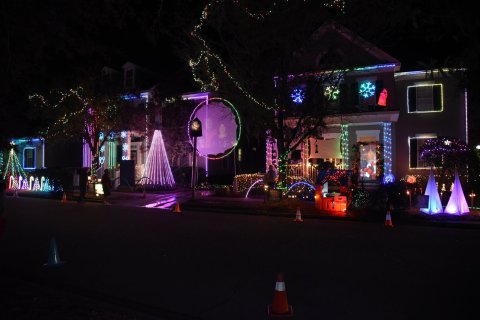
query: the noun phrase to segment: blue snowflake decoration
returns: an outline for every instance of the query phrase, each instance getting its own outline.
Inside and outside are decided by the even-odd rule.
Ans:
[[[383,180],[383,184],[387,184],[392,183],[396,180],[395,179],[394,175],[390,173],[391,174],[388,174],[384,175]]]
[[[299,88],[297,88],[293,90],[291,94],[292,101],[296,104],[300,104],[304,102],[303,101],[305,96],[304,90]]]
[[[359,93],[365,99],[370,97],[374,95],[376,87],[375,86],[372,82],[368,81],[364,81],[366,82],[362,82],[360,86]]]

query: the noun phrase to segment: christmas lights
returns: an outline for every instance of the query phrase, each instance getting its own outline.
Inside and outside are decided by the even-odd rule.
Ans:
[[[385,175],[391,175],[392,173],[392,148],[391,127],[391,123],[389,122],[384,122],[383,125],[383,129],[384,151],[384,165]]]
[[[421,208],[420,210],[425,213],[428,214],[435,214],[442,213],[443,211],[442,205],[433,173],[433,171],[431,168],[429,176],[429,179],[426,186],[425,195],[429,197],[428,200],[428,207],[426,208]]]
[[[6,177],[17,177],[19,176],[26,177],[26,174],[23,169],[19,162],[18,158],[13,148],[11,148],[5,169],[3,176],[3,177],[6,182],[9,178]],[[18,184],[18,182],[16,178],[15,180],[15,186],[19,185]]]
[[[171,188],[175,187],[175,182],[171,170],[165,148],[161,131],[155,129],[150,148],[148,152],[147,160],[145,166],[145,172],[144,177],[146,177],[144,184],[150,185],[154,185],[156,187],[166,187]]]
[[[360,84],[359,93],[362,97],[366,99],[373,96],[375,93],[376,86],[371,82],[369,81],[365,81]]]
[[[291,94],[290,96],[292,100],[295,104],[302,104],[304,100],[305,96],[305,94],[304,89],[298,88],[294,88],[296,89],[293,89]]]
[[[234,181],[233,186],[235,192],[243,192],[249,189],[250,186],[257,181],[263,179],[263,174],[259,173],[254,173],[256,174],[243,174],[237,175],[234,177]]]
[[[445,209],[445,213],[453,214],[458,215],[467,214],[470,212],[459,178],[458,173],[459,172],[455,171],[455,178],[452,192],[450,196],[449,200]]]
[[[330,85],[325,87],[324,95],[327,99],[331,101],[335,101],[338,100],[340,92],[339,88],[336,86],[332,86]]]
[[[349,168],[349,147],[348,128],[348,124],[342,124],[341,127],[341,151],[343,163],[343,169],[348,170]]]

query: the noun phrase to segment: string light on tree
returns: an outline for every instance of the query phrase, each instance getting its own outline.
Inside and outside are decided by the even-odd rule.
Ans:
[[[160,130],[155,130],[154,133],[150,149],[148,153],[147,159],[145,167],[145,172],[144,176],[147,177],[146,181],[144,183],[148,185],[152,185],[155,187],[165,187],[172,188],[176,185],[171,170],[165,148],[163,139],[162,134]]]

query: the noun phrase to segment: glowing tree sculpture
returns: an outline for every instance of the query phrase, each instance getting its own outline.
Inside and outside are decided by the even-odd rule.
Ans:
[[[442,213],[443,209],[438,191],[433,172],[432,168],[430,171],[429,179],[427,184],[425,193],[429,198],[428,203],[428,207],[426,208],[422,208],[421,211],[427,214],[435,214]]]
[[[4,172],[3,177],[7,183],[10,179],[10,177],[14,177],[15,183],[12,183],[10,187],[15,186],[17,186],[15,188],[19,187],[18,184],[18,178],[19,176],[26,177],[26,175],[22,167],[19,162],[18,158],[13,148],[12,148],[9,153],[8,161]]]
[[[446,213],[459,215],[466,214],[470,212],[461,185],[457,171],[455,171],[455,178],[452,192],[449,200],[445,210]]]
[[[152,142],[147,158],[144,177],[146,177],[144,183],[148,185],[152,185],[156,187],[167,187],[172,188],[176,185],[171,170],[165,148],[161,131],[156,129],[153,136]]]

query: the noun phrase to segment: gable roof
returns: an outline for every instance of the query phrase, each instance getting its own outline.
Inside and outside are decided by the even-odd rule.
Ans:
[[[316,72],[326,70],[333,70],[371,67],[379,65],[384,66],[391,66],[393,71],[399,71],[401,63],[398,60],[376,46],[337,23],[332,21],[328,21],[321,26],[312,34],[303,47],[294,54],[296,61],[293,66],[293,72]]]

